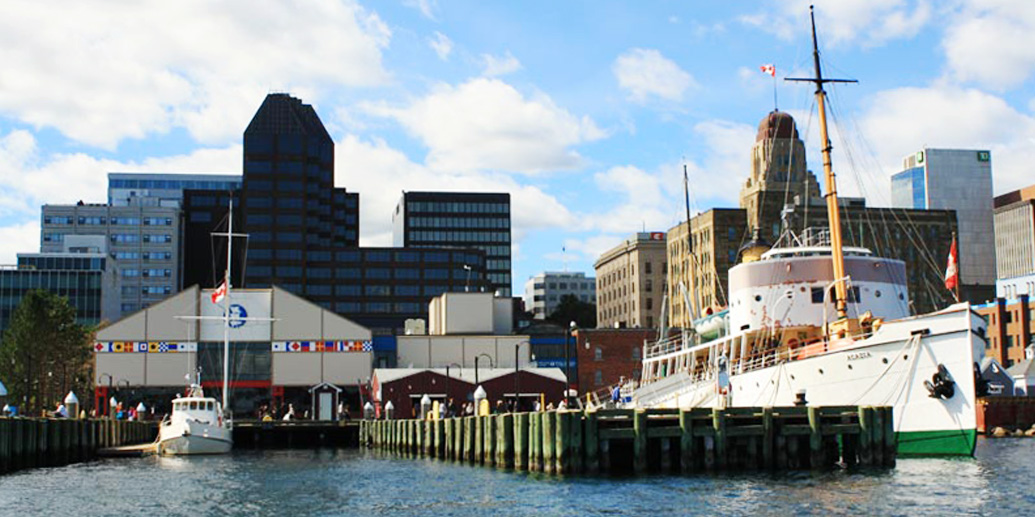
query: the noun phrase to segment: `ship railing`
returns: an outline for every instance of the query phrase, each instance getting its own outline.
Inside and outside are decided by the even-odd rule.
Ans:
[[[685,349],[689,348],[689,339],[682,336],[675,336],[657,342],[648,346],[644,355],[644,359],[650,359],[667,355]]]

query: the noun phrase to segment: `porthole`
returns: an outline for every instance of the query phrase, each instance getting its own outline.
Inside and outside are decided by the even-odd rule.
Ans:
[[[904,300],[904,294],[902,293],[901,292],[898,296],[898,297],[900,300]]]
[[[794,375],[790,375],[790,378],[791,380],[795,380],[795,376]]]
[[[904,354],[903,358],[904,360],[908,360],[908,354]]]
[[[882,292],[880,290],[876,290],[875,292],[875,296],[876,298],[880,298],[882,296]]]
[[[882,362],[885,364],[889,363],[888,362],[888,360],[885,356],[885,358],[882,358]]]
[[[821,374],[821,375],[824,373],[823,369],[819,368],[821,369],[818,369],[819,374]]]
[[[853,368],[854,367],[850,364],[847,365],[847,366],[849,370],[852,370]]]
[[[757,302],[761,302],[762,298],[760,295],[756,295],[755,297],[755,301]]]
[[[801,288],[800,286],[800,291],[804,293],[805,291],[806,293],[806,289],[803,285]]]

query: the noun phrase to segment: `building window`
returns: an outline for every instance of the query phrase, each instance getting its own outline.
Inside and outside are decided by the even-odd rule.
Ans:
[[[652,280],[648,279],[645,282],[645,291],[648,292],[652,292],[653,287],[652,282]]]
[[[596,386],[602,386],[603,384],[603,375],[601,370],[596,370],[594,373],[594,382]]]
[[[602,348],[598,347],[597,346],[594,350],[594,360],[597,361],[602,361],[603,359],[603,352]]]

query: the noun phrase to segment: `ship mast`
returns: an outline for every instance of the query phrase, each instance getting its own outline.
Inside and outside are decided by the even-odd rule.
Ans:
[[[684,164],[684,191],[687,226],[687,234],[686,238],[687,250],[686,275],[687,273],[689,295],[683,299],[688,303],[686,308],[687,318],[684,328],[692,328],[695,320],[695,314],[701,314],[700,301],[697,296],[696,275],[696,257],[693,245],[690,207],[689,202],[689,184],[686,164]]]
[[[230,309],[229,305],[231,284],[231,265],[233,234],[232,222],[233,218],[232,212],[233,200],[233,196],[230,195],[228,215],[227,246],[227,260],[224,275],[224,279],[226,290],[223,298],[224,328],[223,367],[222,400],[223,408],[224,412],[229,411],[228,391],[229,369],[229,340],[230,318]]]
[[[827,206],[832,255],[835,292],[835,306],[839,320],[847,319],[847,290],[839,208],[835,175],[832,168],[831,153],[832,146],[828,134],[825,106],[826,102],[826,94],[823,87],[824,83],[853,83],[858,81],[841,79],[825,79],[822,75],[816,32],[814,8],[810,6],[815,77],[811,78],[787,78],[788,81],[813,82],[816,86],[815,96],[818,108],[826,189],[825,197]]]

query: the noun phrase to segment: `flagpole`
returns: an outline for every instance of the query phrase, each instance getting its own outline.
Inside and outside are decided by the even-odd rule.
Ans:
[[[955,273],[957,278],[955,284],[954,288],[954,292],[956,303],[960,303],[960,293],[959,291],[961,280],[959,260],[958,245],[956,238],[956,234],[955,230],[952,234],[952,244],[956,251],[954,259],[955,261],[956,272]]]
[[[232,262],[232,241],[233,237],[232,224],[232,208],[233,196],[230,196],[228,207],[227,257],[226,268],[224,274],[224,285],[225,287],[223,308],[224,316],[224,349],[222,399],[223,409],[225,414],[229,414],[228,391],[229,365],[229,324],[230,320],[229,303],[231,284],[230,270]]]
[[[773,87],[774,105],[774,111],[778,111],[777,92],[777,82],[775,76],[775,67],[772,76]]]

